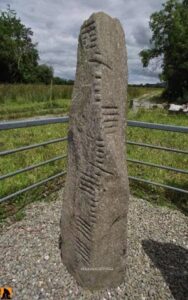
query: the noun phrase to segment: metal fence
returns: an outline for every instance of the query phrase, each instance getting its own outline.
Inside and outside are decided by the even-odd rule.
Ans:
[[[70,117],[66,116],[64,117],[46,118],[35,120],[12,121],[8,122],[0,122],[0,131],[21,128],[25,128],[30,127],[61,123],[67,123]],[[141,128],[145,128],[155,130],[159,130],[182,133],[188,133],[188,127],[167,125],[135,121],[128,121],[128,126]],[[0,199],[0,203],[7,201],[23,193],[40,186],[54,179],[62,176],[66,174],[66,170],[40,181],[33,184],[23,189],[19,190]],[[0,157],[23,151],[40,147],[51,144],[67,141],[67,137],[61,137],[63,138],[54,139],[39,143],[8,150],[2,151],[0,153]],[[13,172],[0,176],[0,181],[27,171],[31,170],[58,160],[64,159],[68,156],[67,155],[59,156],[34,165],[29,166],[25,168],[17,170]],[[140,164],[152,167],[176,172],[184,174],[188,174],[188,170],[185,170],[162,165],[147,162],[134,159],[127,159],[130,163]],[[188,151],[148,144],[143,143],[139,143],[135,141],[129,141],[128,139],[127,144],[155,149],[163,151],[166,151],[184,154],[188,154]],[[171,190],[188,194],[188,190],[155,182],[141,178],[132,176],[129,176],[129,179],[136,181],[145,183],[169,189]]]

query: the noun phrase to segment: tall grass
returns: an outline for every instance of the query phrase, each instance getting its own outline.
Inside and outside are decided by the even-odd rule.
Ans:
[[[51,88],[51,85],[25,84],[0,84],[0,104],[11,102],[11,103],[15,102],[19,104],[31,102],[41,102],[59,99],[71,99],[72,91],[74,86],[66,85],[53,85]],[[129,99],[136,98],[141,96],[145,94],[151,93],[152,91],[159,90],[159,88],[143,87],[136,87],[128,86],[128,95]]]
[[[138,98],[146,94],[151,94],[153,92],[162,92],[162,89],[161,88],[149,87],[142,87],[128,86],[128,99],[130,100],[136,98]]]
[[[53,85],[51,88],[51,85],[25,84],[1,84],[0,87],[0,102],[1,104],[9,102],[15,102],[19,104],[31,102],[41,102],[53,100],[58,99],[70,99],[72,94],[72,86],[68,85]]]
[[[29,85],[19,84],[8,84],[6,85],[0,85],[0,119],[8,119],[25,118],[40,115],[54,114],[59,115],[63,115],[70,110],[69,109],[71,103],[71,99],[73,86],[63,85],[53,85],[52,87],[49,85],[35,85],[27,84]],[[161,91],[157,88],[145,87],[136,87],[128,86],[128,98],[129,102],[131,99],[140,97],[145,94],[151,93],[154,91]]]

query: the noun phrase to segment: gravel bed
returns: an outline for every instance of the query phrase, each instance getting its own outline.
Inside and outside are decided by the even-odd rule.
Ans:
[[[188,299],[188,238],[186,235],[188,231],[187,223],[187,219],[184,215],[177,211],[155,206],[143,200],[131,197],[130,201],[129,220],[129,237],[128,249],[127,270],[124,282],[118,288],[92,292],[82,289],[69,274],[61,261],[58,247],[59,227],[59,222],[61,210],[61,201],[43,202],[33,203],[26,208],[26,217],[21,221],[14,223],[9,223],[1,225],[0,248],[0,286],[7,285],[13,287],[13,299],[18,300],[76,299],[104,300],[107,299],[136,299],[141,300],[152,299],[161,300],[170,299],[183,300]]]

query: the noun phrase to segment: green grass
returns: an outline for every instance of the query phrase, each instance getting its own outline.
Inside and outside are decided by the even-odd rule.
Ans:
[[[25,118],[39,115],[58,114],[65,114],[69,110],[70,104],[70,100],[72,93],[72,86],[56,85],[55,84],[51,89],[51,85],[26,85],[20,84],[10,85],[0,85],[0,119],[3,120],[8,119]]]
[[[20,102],[14,102],[10,104],[9,103],[3,104],[0,106],[0,119],[3,120],[22,118],[26,118],[35,116],[39,116],[43,115],[54,114],[59,115],[57,114],[66,115],[69,110],[71,102],[71,100],[67,99],[55,99],[57,100],[42,102]]]
[[[139,87],[129,86],[128,89],[128,100],[135,99],[133,98],[138,98],[144,95],[149,94],[156,92],[162,92],[163,90],[162,88],[148,87]]]
[[[15,102],[19,103],[38,102],[48,101],[58,99],[70,99],[72,94],[72,86],[66,85],[56,85],[50,86],[52,85],[36,84],[0,84],[0,103],[2,104]]]
[[[50,125],[30,128],[10,130],[1,132],[0,143],[0,151],[17,148],[25,145],[39,143],[48,140],[66,136],[68,124],[53,124],[55,125]],[[60,143],[48,145],[41,147],[5,156],[6,157],[0,157],[0,173],[3,174],[14,172],[15,170],[24,168],[30,165],[36,164],[67,153],[67,142],[60,142]],[[36,169],[6,179],[0,182],[0,198],[6,195],[14,192],[25,187],[43,179],[51,176],[66,169],[67,160],[65,159],[60,161],[54,162]],[[0,218],[4,218],[8,215],[11,215],[20,210],[26,203],[35,201],[46,196],[51,191],[56,190],[62,182],[64,178],[59,178],[46,185],[16,197],[14,202],[11,201],[1,205],[0,210]]]
[[[128,127],[128,139],[133,141],[157,145],[185,150],[188,150],[188,140],[186,134],[171,132]],[[187,195],[185,194],[176,192],[142,183],[131,181],[132,192],[136,195],[162,205],[166,205],[178,208],[187,214],[188,210]],[[186,169],[188,165],[188,159],[187,155],[153,149],[137,146],[127,145],[127,153],[129,158],[146,161],[157,164],[164,165],[181,169]],[[188,175],[183,174],[142,165],[128,162],[128,167],[129,175],[139,177],[164,184],[178,187],[186,190],[188,186]],[[184,126],[188,126],[188,119],[186,115],[171,115],[167,112],[163,110],[148,111],[144,110],[140,110],[136,113],[129,111],[129,120],[135,120],[155,123],[170,124]]]

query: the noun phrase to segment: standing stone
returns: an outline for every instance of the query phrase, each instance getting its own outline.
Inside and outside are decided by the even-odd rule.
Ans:
[[[68,170],[63,198],[63,205],[60,226],[61,226],[60,245],[62,259],[67,268],[81,286],[91,289],[96,289],[117,286],[124,280],[126,262],[127,240],[127,218],[129,191],[126,163],[125,136],[125,119],[127,91],[127,63],[124,33],[119,21],[99,11],[99,13],[94,14],[82,25],[79,37],[76,78],[74,86],[68,138]]]

